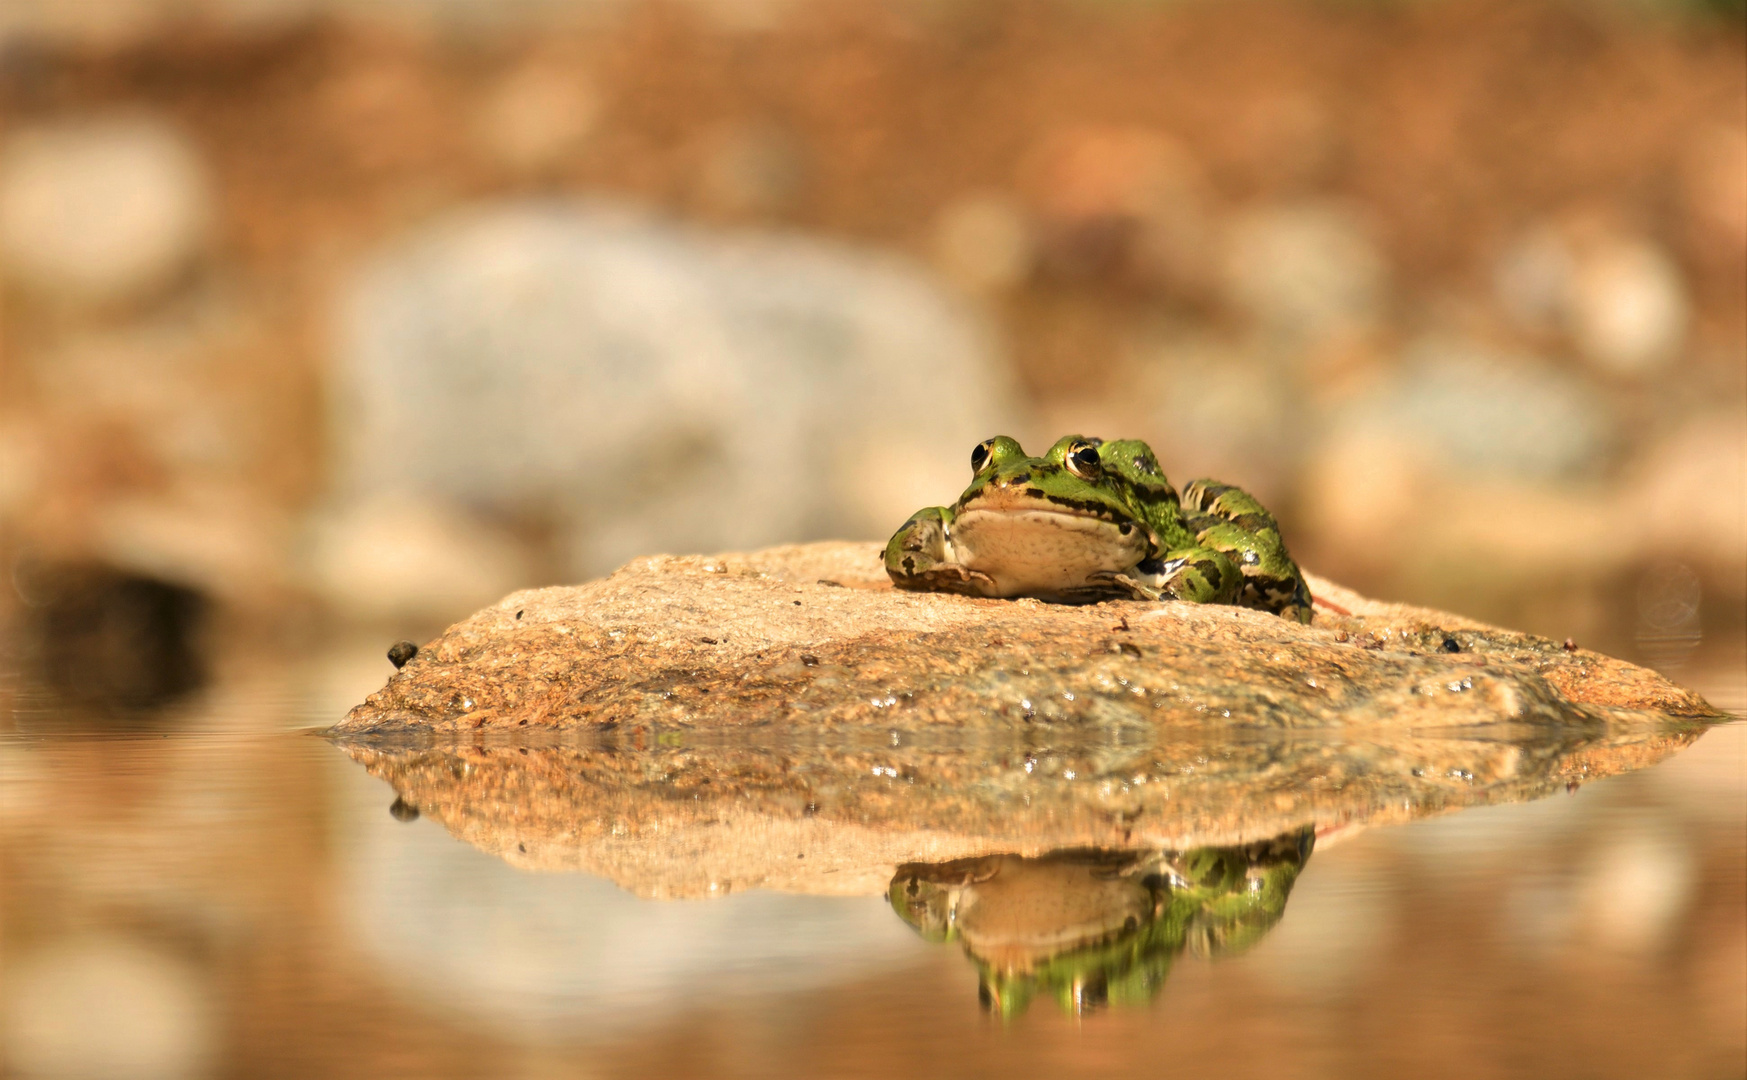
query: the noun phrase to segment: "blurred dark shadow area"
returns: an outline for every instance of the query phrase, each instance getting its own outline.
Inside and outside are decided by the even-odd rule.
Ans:
[[[200,686],[206,676],[200,638],[207,606],[201,594],[187,587],[93,565],[45,565],[25,562],[14,571],[14,584],[23,603],[23,616],[15,630],[19,666],[79,712],[108,721],[142,720],[155,708],[170,704]]]

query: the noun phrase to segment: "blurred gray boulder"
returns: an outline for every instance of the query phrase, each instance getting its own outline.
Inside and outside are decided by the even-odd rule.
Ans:
[[[1388,432],[1416,446],[1427,458],[1456,475],[1489,474],[1533,482],[1563,482],[1597,470],[1618,442],[1615,422],[1604,401],[1581,380],[1530,356],[1500,352],[1464,339],[1428,338],[1409,348],[1401,376],[1337,413],[1336,429]]]
[[[0,148],[0,262],[9,276],[40,293],[73,303],[98,304],[129,300],[164,285],[195,258],[207,236],[211,214],[209,181],[196,149],[174,126],[149,115],[120,115],[70,120],[17,131]]]
[[[639,554],[729,549],[837,535],[884,537],[915,508],[953,496],[966,482],[969,448],[1013,420],[1009,380],[981,323],[912,265],[890,256],[787,234],[703,231],[586,200],[478,205],[433,222],[380,253],[342,299],[334,362],[335,505],[370,503],[387,492],[505,521],[541,523],[561,571],[578,577],[602,573]]]

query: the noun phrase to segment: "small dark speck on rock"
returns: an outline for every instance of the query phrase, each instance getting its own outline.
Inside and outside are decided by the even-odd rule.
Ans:
[[[801,601],[797,600],[793,601],[793,606],[801,606]]]
[[[1455,638],[1446,636],[1443,640],[1441,645],[1442,651],[1449,653],[1456,653],[1461,651],[1460,645]]]
[[[519,852],[526,853],[525,843],[518,843],[517,847]]]
[[[420,812],[417,807],[406,802],[401,798],[397,797],[389,808],[390,815],[396,820],[402,822],[411,822],[417,820],[420,816]]]
[[[419,650],[417,645],[412,642],[403,640],[392,645],[387,653],[387,657],[397,669],[402,668],[416,656]]]
[[[702,637],[698,640],[703,643],[712,645],[719,644],[718,639],[709,637]]]
[[[1571,652],[1575,652],[1579,647],[1573,638],[1566,638],[1563,643],[1562,647],[1564,651]]]
[[[844,588],[845,586],[840,582],[829,579],[818,579],[816,583],[821,586],[836,588]]]
[[[524,610],[517,610],[515,618],[518,620],[522,619],[524,614]]]

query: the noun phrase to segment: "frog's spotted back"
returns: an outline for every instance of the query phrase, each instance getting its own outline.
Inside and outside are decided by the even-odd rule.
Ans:
[[[1310,590],[1286,550],[1273,516],[1243,490],[1208,480],[1195,481],[1180,499],[1146,442],[1070,435],[1056,441],[1042,457],[1028,457],[1017,440],[1001,435],[978,444],[970,453],[974,479],[952,506],[927,507],[913,515],[888,542],[885,557],[887,571],[898,588],[997,597],[1029,596],[1068,603],[1120,598],[1242,604],[1309,622]]]

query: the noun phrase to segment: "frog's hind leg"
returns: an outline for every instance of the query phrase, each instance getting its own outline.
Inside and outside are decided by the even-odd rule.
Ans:
[[[1210,547],[1201,546],[1170,551],[1159,557],[1141,562],[1114,580],[1132,590],[1137,599],[1175,599],[1198,603],[1235,603],[1243,586],[1243,576],[1236,563],[1224,554]]]
[[[1224,553],[1241,567],[1244,581],[1236,603],[1275,613],[1302,623],[1310,622],[1312,598],[1306,582],[1286,548],[1275,519],[1255,498],[1241,489],[1204,478],[1193,482],[1184,490],[1183,503],[1189,525],[1201,544]]]
[[[1182,492],[1182,506],[1185,511],[1197,512],[1224,519],[1250,531],[1272,530],[1278,532],[1277,520],[1255,498],[1242,489],[1207,478],[1192,481]]]

